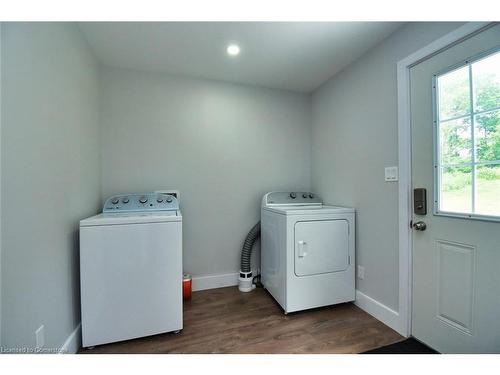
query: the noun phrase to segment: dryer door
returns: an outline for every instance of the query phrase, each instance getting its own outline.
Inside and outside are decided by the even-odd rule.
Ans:
[[[347,220],[320,220],[316,221],[309,221],[297,222],[295,225],[295,274],[298,276],[304,276],[342,271],[347,270],[349,263],[349,225]]]

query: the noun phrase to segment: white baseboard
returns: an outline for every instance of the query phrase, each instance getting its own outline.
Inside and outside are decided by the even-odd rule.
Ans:
[[[70,334],[65,342],[59,351],[59,354],[76,354],[78,351],[80,347],[81,339],[81,323],[80,323],[71,334]]]
[[[227,274],[208,275],[202,276],[196,276],[192,278],[192,291],[198,291],[238,285],[238,281],[239,273],[229,273]]]
[[[399,313],[386,306],[372,298],[366,295],[358,290],[356,290],[356,296],[355,305],[382,322],[391,328],[399,332],[400,330],[400,320]]]

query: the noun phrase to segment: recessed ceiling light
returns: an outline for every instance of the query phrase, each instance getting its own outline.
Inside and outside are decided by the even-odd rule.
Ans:
[[[235,44],[232,44],[228,46],[226,52],[227,50],[227,54],[231,56],[235,56],[239,55],[240,51],[240,47],[239,46]]]

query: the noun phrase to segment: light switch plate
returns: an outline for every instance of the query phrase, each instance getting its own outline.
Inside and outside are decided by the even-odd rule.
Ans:
[[[387,182],[391,182],[398,181],[398,167],[394,166],[395,167],[385,167],[385,181]]]

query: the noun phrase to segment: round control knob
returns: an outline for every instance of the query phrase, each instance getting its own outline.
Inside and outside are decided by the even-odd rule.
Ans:
[[[122,200],[123,203],[125,204],[129,203],[129,198],[128,197],[124,197]]]
[[[113,198],[111,201],[112,204],[118,204],[119,203],[119,199],[117,198]]]
[[[147,202],[149,200],[145,197],[143,196],[139,198],[139,202],[143,204]]]
[[[163,202],[163,198],[159,197],[157,199],[158,204],[159,203]]]
[[[292,194],[291,192],[289,196],[291,197],[289,198],[295,199],[296,197],[296,193],[292,192]]]
[[[313,194],[309,194],[309,198],[313,199],[314,197],[314,195]]]

